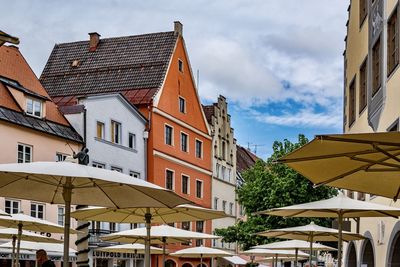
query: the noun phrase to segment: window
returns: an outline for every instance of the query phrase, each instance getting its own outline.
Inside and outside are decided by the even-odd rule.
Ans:
[[[227,181],[230,182],[231,174],[231,169],[229,168],[227,168]]]
[[[105,137],[104,134],[104,123],[99,121],[97,121],[96,126],[97,138],[102,139],[106,138]]]
[[[32,116],[41,118],[42,116],[42,103],[41,101],[29,98],[27,98],[26,103],[26,113]]]
[[[121,124],[115,121],[111,121],[111,142],[118,144],[121,144]]]
[[[182,175],[182,193],[184,194],[188,194],[189,192],[189,177],[185,175]]]
[[[65,160],[68,155],[57,152],[56,155],[56,162],[61,162]]]
[[[204,230],[204,221],[196,221],[196,232],[198,232],[202,233]],[[203,245],[203,240],[199,239],[201,240],[196,240],[196,246],[200,246]]]
[[[218,198],[216,197],[214,197],[214,209],[217,210],[218,210]]]
[[[243,216],[244,214],[244,209],[242,205],[240,205],[239,208],[239,212],[240,216]]]
[[[172,146],[173,144],[173,128],[171,126],[167,125],[165,125],[165,144],[170,145]]]
[[[6,212],[10,214],[16,214],[20,212],[20,201],[16,200],[7,200],[6,198],[5,203],[5,212]]]
[[[366,0],[360,0],[359,5],[360,12],[359,12],[360,28],[363,23],[367,15],[367,5],[368,1]]]
[[[123,169],[118,167],[112,166],[111,165],[111,170],[114,171],[121,172],[122,174],[123,170]]]
[[[190,222],[188,221],[184,222],[183,221],[181,225],[183,230],[190,231]],[[190,245],[190,241],[186,241],[188,242],[183,242],[180,244],[185,245],[187,246]]]
[[[58,210],[57,219],[59,225],[63,226],[64,224],[64,220],[65,208],[62,206],[58,206]]]
[[[361,201],[365,201],[366,197],[366,194],[362,192],[358,192],[357,195],[357,199]]]
[[[166,186],[165,184],[166,189],[173,190],[173,180],[174,172],[170,170],[166,170]]]
[[[104,169],[105,168],[105,164],[100,163],[96,162],[93,162],[92,165],[92,167],[100,168]]]
[[[130,133],[129,132],[128,143],[129,148],[136,149],[136,134]]]
[[[110,222],[109,225],[109,230],[111,233],[116,232],[116,223]]]
[[[31,216],[36,218],[43,219],[44,219],[44,205],[42,204],[31,203]]]
[[[180,140],[181,144],[181,150],[184,152],[188,152],[188,135],[182,132],[181,131],[181,136]]]
[[[222,209],[226,214],[226,205],[227,203],[224,199],[222,202]]]
[[[197,139],[195,143],[196,151],[196,157],[198,158],[202,158],[202,141],[198,140]]]
[[[233,203],[229,203],[229,214],[232,215],[233,215]]]
[[[140,173],[139,172],[131,171],[129,173],[130,177],[131,176],[135,178],[141,179],[140,178]]]
[[[216,163],[216,177],[219,178],[220,166],[220,164]]]
[[[355,78],[354,78],[350,85],[349,90],[349,125],[352,125],[355,120],[356,114],[355,116],[356,112],[355,107],[356,103],[355,92]]]
[[[399,63],[399,44],[398,27],[397,8],[396,8],[391,16],[388,21],[388,26],[387,46],[387,51],[388,77]]]
[[[360,88],[359,95],[359,113],[361,113],[363,111],[367,104],[367,59],[366,59],[360,68],[360,83],[359,90]]]
[[[179,97],[179,111],[182,113],[186,113],[186,102],[184,98],[183,97]]]
[[[224,166],[222,166],[221,171],[221,175],[222,173],[221,178],[221,179],[225,180],[226,174],[226,167]]]
[[[198,198],[202,198],[203,196],[203,191],[202,193],[203,187],[202,189],[203,185],[203,182],[199,180],[196,180],[196,197]]]
[[[222,153],[221,153],[222,155],[222,159],[225,160],[226,156],[226,146],[225,141],[222,141]]]
[[[374,96],[379,89],[381,85],[381,68],[380,64],[381,60],[381,53],[380,49],[381,43],[381,39],[379,36],[379,38],[374,45],[372,49],[372,96]]]
[[[179,59],[178,60],[178,70],[181,72],[183,72],[183,61]]]
[[[18,144],[18,155],[17,162],[20,163],[28,163],[32,161],[32,146],[27,145],[23,144]]]

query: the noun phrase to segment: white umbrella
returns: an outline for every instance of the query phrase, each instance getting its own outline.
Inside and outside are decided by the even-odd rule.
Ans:
[[[163,244],[163,248],[164,252],[166,243],[175,243],[184,242],[193,239],[217,239],[221,237],[213,235],[197,232],[189,231],[169,226],[170,225],[160,225],[151,227],[150,231],[150,235],[151,243],[156,244]],[[145,228],[135,228],[137,229],[128,230],[114,233],[107,235],[102,236],[101,239],[105,241],[109,241],[127,243],[133,243],[145,238],[147,239],[147,232]],[[165,264],[165,252],[163,254],[163,261]]]
[[[186,258],[200,258],[200,266],[202,266],[203,258],[224,257],[228,256],[232,256],[233,255],[229,252],[222,250],[207,247],[201,246],[199,247],[193,247],[185,249],[179,250],[173,253],[168,254],[174,256]]]
[[[341,254],[342,242],[340,233],[342,230],[343,218],[372,217],[383,217],[388,216],[398,218],[400,215],[400,208],[393,207],[374,203],[356,200],[346,197],[341,191],[338,195],[329,199],[300,204],[279,208],[258,212],[256,214],[264,214],[288,217],[319,217],[338,218],[338,228],[339,232],[338,245],[338,261],[341,262]]]
[[[278,256],[279,256],[292,257],[290,256],[296,257],[296,255],[302,257],[307,257],[310,255],[300,251],[290,250],[280,250],[274,249],[276,250],[271,249],[259,248],[252,248],[254,249],[247,250],[242,252],[241,254],[252,256],[256,256],[269,257],[275,258],[277,261]]]
[[[278,229],[268,230],[257,234],[261,236],[288,239],[305,240],[310,242],[310,265],[312,261],[312,253],[313,249],[312,245],[314,241],[337,241],[340,236],[343,240],[348,241],[364,239],[362,235],[344,231],[343,230],[340,234],[338,230],[319,226],[311,222],[310,224],[303,226],[293,227]]]
[[[72,204],[81,205],[93,205],[118,208],[143,207],[174,207],[181,204],[188,204],[190,202],[171,191],[139,179],[135,179],[127,175],[118,172],[81,165],[69,162],[34,162],[32,163],[4,164],[0,164],[0,195],[7,197],[14,197],[51,203],[61,204],[65,204],[64,259],[64,264],[68,265],[69,232],[70,224],[70,208]],[[146,253],[145,267],[149,267],[150,263],[150,254]],[[146,222],[149,229],[151,216],[146,216]]]
[[[27,250],[36,251],[40,249],[44,249],[47,252],[63,253],[64,249],[63,244],[61,243],[49,243],[37,242],[21,241],[20,249]],[[12,248],[12,242],[6,242],[8,243],[1,244],[0,247],[3,248]],[[77,252],[77,251],[71,248],[69,248],[67,252],[71,255]]]
[[[267,244],[255,246],[253,248],[265,249],[276,250],[274,249],[281,250],[295,250],[296,253],[295,258],[295,266],[297,266],[298,251],[301,250],[308,250],[312,244],[313,249],[317,250],[326,251],[333,251],[337,249],[317,243],[309,244],[311,243],[303,240],[286,240],[288,241],[283,241],[275,242]]]
[[[246,265],[247,263],[248,262],[244,259],[236,255],[232,256],[223,257],[224,259],[234,264],[235,265]]]

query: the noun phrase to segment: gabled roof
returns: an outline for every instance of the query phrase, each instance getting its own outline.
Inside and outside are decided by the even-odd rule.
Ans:
[[[95,51],[89,51],[89,41],[83,41],[60,44],[56,44],[51,54],[40,78],[41,82],[52,97],[71,96],[77,96],[115,92],[121,92],[134,104],[149,103],[163,83],[171,56],[173,52],[178,36],[174,31],[155,33],[131,36],[101,39]]]
[[[257,156],[247,149],[239,145],[237,145],[236,156],[236,167],[238,172],[241,173],[246,170],[254,166],[254,165],[259,158]]]

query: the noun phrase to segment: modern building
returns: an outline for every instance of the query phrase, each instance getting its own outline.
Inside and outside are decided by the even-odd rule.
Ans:
[[[148,121],[147,126],[148,135],[147,144],[147,177],[148,181],[172,190],[201,206],[211,208],[211,178],[212,174],[211,157],[211,141],[210,130],[201,106],[182,33],[183,27],[180,22],[175,22],[173,31],[113,38],[100,38],[99,33],[90,33],[90,40],[55,45],[40,79],[56,103],[62,107],[76,105],[80,96],[86,96],[116,93],[122,94],[129,103],[137,108]],[[212,226],[210,221],[180,223],[175,226],[210,234]],[[186,266],[197,266],[198,260],[185,261],[170,257],[167,266],[179,266],[186,262]],[[188,246],[185,244],[169,246],[170,251]],[[161,258],[152,262],[161,266]],[[202,245],[201,240],[188,245]],[[204,245],[209,245],[210,241],[206,241]]]
[[[398,100],[400,96],[399,45],[399,16],[400,8],[397,1],[391,0],[351,0],[348,10],[347,35],[345,39],[344,64],[344,105],[343,128],[345,133],[399,131],[399,125],[400,109]],[[398,266],[400,261],[400,221],[392,218],[361,218],[357,224],[353,219],[351,229],[365,235],[367,239],[363,241],[351,242],[344,249],[344,266]],[[362,200],[396,206],[400,206],[398,202],[394,203],[391,199],[355,192],[347,191],[348,196]]]
[[[224,211],[229,217],[217,220],[213,220],[212,230],[220,228],[225,228],[232,226],[236,223],[237,215],[236,186],[236,140],[234,137],[234,130],[231,126],[231,119],[228,110],[228,104],[224,96],[219,96],[217,102],[210,105],[202,106],[211,130],[212,142],[213,168],[212,191],[213,209]],[[225,243],[219,240],[213,240],[213,247],[223,249],[229,250],[234,253],[236,250],[236,243]]]
[[[68,155],[79,151],[83,144],[83,140],[52,101],[17,47],[2,45],[0,49],[0,146],[1,150],[0,157],[0,163],[23,163],[37,161],[61,161]],[[0,208],[9,213],[18,213],[22,212],[29,215],[64,225],[64,206],[18,199],[0,197]],[[3,252],[7,260],[10,267],[11,264],[11,255]],[[62,235],[53,235],[51,237],[62,238]],[[72,227],[76,226],[74,220],[72,220]],[[28,254],[27,258],[33,260]]]

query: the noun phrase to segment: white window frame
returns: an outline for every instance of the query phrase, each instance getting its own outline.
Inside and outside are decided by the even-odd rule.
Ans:
[[[164,126],[164,144],[165,144],[169,146],[174,146],[174,127],[172,125],[165,123]],[[168,126],[169,127],[172,129],[171,134],[171,144],[168,144],[167,141],[167,134],[166,130]]]
[[[182,193],[186,195],[190,195],[190,176],[186,174],[182,173],[181,174],[181,187],[182,187],[181,189]],[[188,178],[187,189],[187,193],[183,193],[183,176],[186,176]]]
[[[175,191],[175,171],[171,169],[167,168],[165,170],[165,187],[163,188],[167,188],[166,189]],[[167,186],[167,171],[173,172],[172,173],[172,189],[168,189]]]
[[[30,211],[30,216],[40,219],[43,219],[43,221],[46,217],[45,216],[46,205],[42,203],[35,202],[31,202]],[[39,213],[38,207],[41,206],[43,207],[42,216],[44,217],[40,218],[39,217],[38,215]],[[32,214],[32,210],[33,212],[32,208],[33,204],[35,206],[35,210],[34,210],[36,214],[36,216],[33,216]]]
[[[131,132],[129,132],[128,135],[128,147],[132,149],[136,149],[137,142],[136,141],[136,134]],[[132,148],[130,145],[130,139],[132,136]]]
[[[104,169],[106,168],[106,164],[95,161],[93,161],[91,165],[93,167]],[[102,167],[99,167],[100,166]]]
[[[21,209],[21,202],[20,200],[10,199],[6,198],[4,203],[5,205],[5,210],[7,213],[12,214],[16,214],[20,213]],[[14,207],[13,203],[17,203],[18,205],[18,210],[15,212],[13,211]],[[7,203],[8,200],[10,202],[10,206],[11,207],[7,208],[6,202]],[[7,210],[7,209],[10,209],[9,213]]]
[[[65,220],[65,206],[57,206],[57,224],[63,226],[64,226]],[[61,215],[60,213],[60,209],[61,210],[63,211]],[[61,220],[60,219],[61,217]],[[61,222],[61,225],[60,223]]]
[[[26,100],[26,110],[25,110],[27,115],[32,116],[38,118],[42,118],[43,116],[43,101],[33,98],[27,97]],[[39,109],[40,113],[40,115],[39,116],[35,114],[37,110],[36,111],[35,103],[39,103],[40,105]],[[32,112],[31,114],[28,110],[28,102],[32,102]]]
[[[185,114],[187,113],[186,104],[186,99],[182,96],[179,95],[178,98],[178,104],[179,112]],[[183,100],[183,112],[181,109],[181,100]]]
[[[140,172],[130,170],[129,173],[130,176],[135,178],[140,179],[141,175],[140,176]]]
[[[110,140],[112,143],[122,145],[122,123],[116,120],[111,119],[111,126],[110,131],[111,129],[111,136]],[[114,125],[119,125],[119,134],[118,139],[119,140],[115,139],[115,132]]]
[[[64,153],[58,152],[56,152],[56,159],[55,157],[56,162],[58,162],[65,161],[66,157],[70,156],[69,155]]]
[[[96,137],[100,139],[103,139],[104,141],[105,137],[105,129],[106,125],[105,122],[101,121],[98,121],[97,119],[96,124]],[[97,128],[100,123],[102,126],[101,137],[98,137],[97,134],[98,134],[97,130],[98,130]]]
[[[204,148],[203,145],[203,141],[199,139],[195,138],[195,157],[199,159],[203,159]],[[197,142],[200,142],[201,144],[201,154],[200,152],[201,156],[200,154],[201,157],[198,157],[197,148]]]
[[[180,149],[182,152],[189,153],[189,146],[190,142],[189,141],[189,134],[183,131],[180,131]],[[185,152],[182,148],[182,133],[184,136],[185,134],[187,138],[186,141],[186,150]]]
[[[33,161],[33,146],[31,145],[21,143],[17,143],[17,163],[28,163]],[[30,149],[30,161],[26,161],[26,147],[29,147]],[[22,156],[22,162],[19,162],[19,146],[21,146],[23,147]]]
[[[110,166],[110,170],[115,171],[122,173],[123,173],[123,168],[116,166]]]
[[[202,199],[204,196],[204,184],[203,180],[197,179],[196,180],[195,189],[196,191],[195,192],[196,198]],[[199,198],[197,190],[197,183],[200,182],[201,184],[201,190],[200,194],[201,192],[200,196],[201,195]]]

